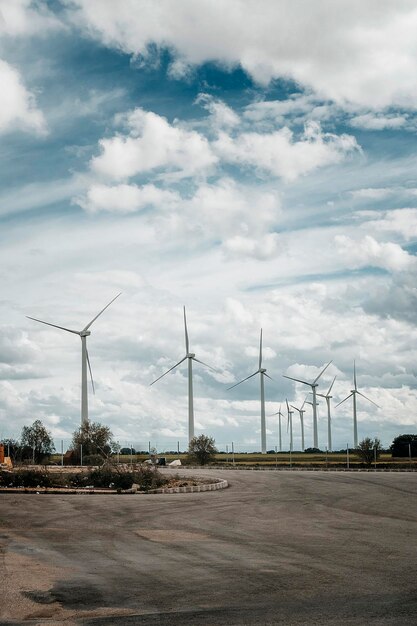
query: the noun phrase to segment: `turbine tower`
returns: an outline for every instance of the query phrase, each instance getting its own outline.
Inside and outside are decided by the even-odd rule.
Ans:
[[[304,417],[305,409],[303,408],[307,400],[307,396],[300,408],[298,408],[293,405],[291,405],[294,409],[298,411],[300,419],[301,425],[301,440],[302,450],[303,452],[305,448],[304,437]]]
[[[323,394],[317,393],[317,395],[326,399],[328,418],[328,448],[329,452],[332,452],[332,441],[331,418],[331,410],[330,406],[331,402],[330,403],[332,396],[330,395],[333,386],[336,379],[336,375],[331,384],[327,393],[328,394]]]
[[[261,450],[262,454],[266,454],[266,432],[265,409],[264,375],[272,380],[272,379],[267,373],[266,369],[262,367],[262,330],[261,328],[260,337],[259,363],[258,369],[254,373],[232,386],[227,389],[229,390],[239,385],[249,379],[260,373],[260,388],[261,410]]]
[[[87,378],[87,367],[88,367],[90,375],[93,393],[95,393],[94,383],[92,373],[90,361],[87,348],[87,338],[92,333],[88,330],[96,320],[121,294],[119,293],[80,331],[70,329],[60,326],[35,318],[29,316],[25,316],[29,319],[78,335],[81,339],[82,344],[81,357],[81,426],[86,426],[88,423],[88,401]]]
[[[354,388],[348,396],[343,400],[336,405],[336,407],[340,405],[351,397],[353,398],[353,415],[354,437],[354,447],[357,448],[358,444],[357,419],[356,394],[361,396],[379,408],[381,408],[375,402],[368,398],[357,389],[356,371],[355,360],[354,362]]]
[[[287,433],[289,427],[290,437],[290,450],[292,453],[293,449],[293,426],[292,419],[293,411],[290,410],[290,408],[287,398],[286,400],[288,417],[287,426]]]
[[[277,415],[279,416],[279,451],[282,452],[282,425],[281,420],[283,416],[283,415],[281,411],[281,404],[279,410],[279,411],[271,415],[271,417]]]
[[[181,360],[159,377],[151,383],[151,386],[186,360],[188,360],[188,437],[190,442],[194,435],[194,416],[193,393],[193,379],[192,362],[195,361],[216,372],[218,371],[196,358],[195,353],[191,353],[189,347],[189,340],[187,327],[186,312],[184,305],[183,310],[184,322],[186,355]]]
[[[311,382],[306,381],[295,378],[285,375],[282,376],[285,378],[308,385],[312,388],[313,400],[312,404],[313,408],[313,431],[314,447],[318,449],[318,435],[317,414],[317,410],[316,391],[318,386],[317,382],[332,361],[330,361],[323,369],[315,379]]]

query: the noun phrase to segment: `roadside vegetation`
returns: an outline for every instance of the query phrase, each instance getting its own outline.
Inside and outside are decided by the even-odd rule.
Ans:
[[[118,490],[128,490],[134,486],[140,491],[147,491],[158,488],[166,484],[170,480],[161,475],[154,466],[146,465],[131,470],[113,465],[106,465],[101,467],[88,469],[72,473],[68,472],[51,471],[46,467],[39,469],[19,468],[11,471],[5,470],[0,470],[0,487],[14,488],[14,487],[37,488],[94,488]]]

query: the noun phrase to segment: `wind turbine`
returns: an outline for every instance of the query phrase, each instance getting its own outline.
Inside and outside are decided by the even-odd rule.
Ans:
[[[194,416],[193,393],[193,381],[192,362],[195,361],[216,372],[218,371],[196,358],[195,353],[191,353],[189,347],[189,340],[187,326],[185,305],[183,309],[185,336],[185,342],[186,354],[180,361],[151,383],[151,386],[186,360],[188,360],[188,428],[189,442],[194,436]]]
[[[271,415],[272,416],[278,415],[279,417],[279,451],[282,452],[282,434],[281,419],[283,416],[282,412],[281,411],[281,404],[279,410],[279,411]]]
[[[305,409],[303,408],[306,403],[307,399],[307,396],[300,408],[298,408],[293,405],[291,405],[294,409],[298,411],[300,419],[301,425],[301,438],[302,450],[303,452],[305,448],[304,441],[304,417]]]
[[[70,329],[60,326],[35,318],[29,316],[25,316],[29,319],[78,335],[81,339],[82,344],[81,359],[81,426],[86,426],[88,423],[88,402],[87,379],[87,365],[89,370],[93,392],[95,393],[94,383],[92,373],[90,361],[87,348],[87,338],[92,333],[88,330],[96,320],[121,294],[121,291],[80,331]]]
[[[352,396],[353,400],[353,414],[354,436],[354,447],[356,448],[358,445],[357,419],[356,395],[360,395],[361,396],[379,408],[381,408],[376,403],[368,398],[357,389],[356,371],[355,360],[354,362],[354,388],[348,396],[343,400],[336,405],[336,407],[338,406],[347,400]]]
[[[332,388],[336,379],[336,375],[331,384],[327,393],[328,394],[323,394],[317,393],[317,395],[326,399],[327,406],[328,420],[328,448],[329,452],[332,452],[332,443],[331,420],[331,412],[330,403],[332,396],[330,395],[331,393]]]
[[[297,382],[308,385],[312,388],[313,400],[312,404],[313,408],[313,431],[314,447],[318,449],[318,435],[317,414],[317,410],[316,391],[318,386],[317,382],[332,361],[330,361],[323,369],[315,379],[311,382],[306,381],[294,378],[289,376],[283,375],[284,377]]]
[[[286,400],[288,417],[287,426],[287,433],[289,427],[290,437],[290,450],[292,453],[293,449],[293,426],[292,419],[293,411],[290,410],[290,408],[287,398]]]
[[[262,367],[262,330],[261,328],[260,335],[259,363],[258,369],[252,374],[241,381],[230,387],[227,389],[229,390],[239,385],[249,379],[260,373],[260,385],[261,407],[261,450],[262,454],[266,454],[266,432],[265,409],[265,403],[264,380],[264,375],[272,380],[272,379],[267,373],[266,369]]]

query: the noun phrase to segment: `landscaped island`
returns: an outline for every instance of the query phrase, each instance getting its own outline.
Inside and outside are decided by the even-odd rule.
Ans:
[[[163,476],[155,467],[147,465],[129,468],[112,465],[105,465],[100,467],[88,468],[22,468],[0,471],[0,490],[4,492],[17,490],[30,492],[63,491],[72,493],[91,492],[136,492],[151,493],[156,490],[187,487],[200,485],[209,482],[216,482],[215,480],[207,481],[190,477],[186,479],[177,476]]]

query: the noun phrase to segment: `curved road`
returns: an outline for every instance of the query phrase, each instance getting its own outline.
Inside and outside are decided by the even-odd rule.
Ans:
[[[417,473],[333,473],[191,470],[185,474],[224,477],[229,481],[230,489],[195,494],[94,496],[0,495],[0,546],[1,566],[0,624],[48,624],[206,626],[351,624],[402,625],[417,624],[416,578],[417,574]]]

